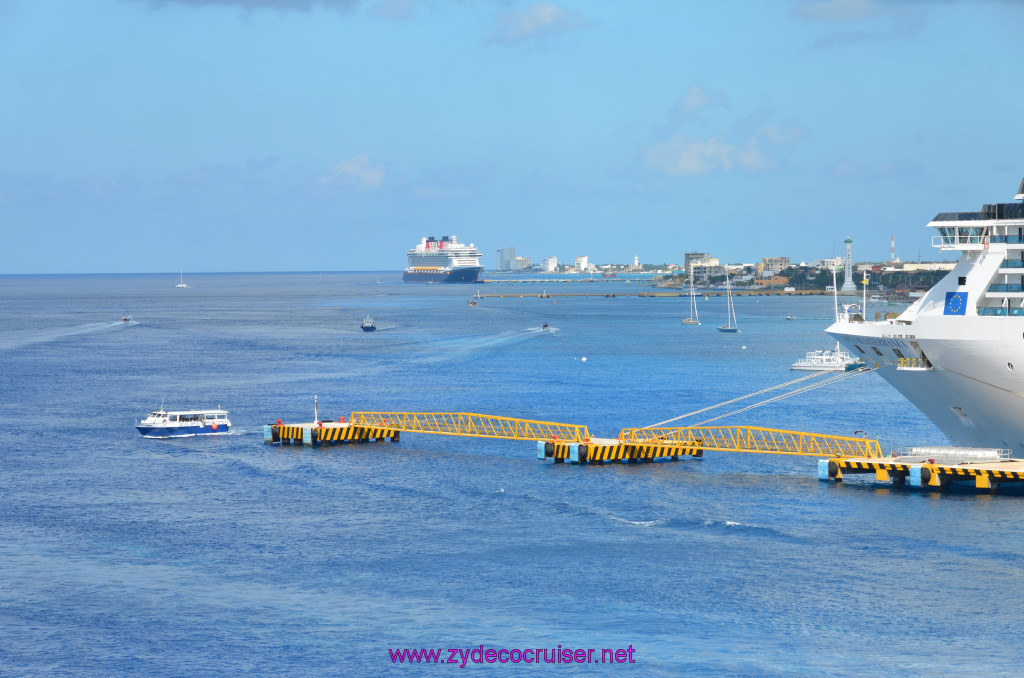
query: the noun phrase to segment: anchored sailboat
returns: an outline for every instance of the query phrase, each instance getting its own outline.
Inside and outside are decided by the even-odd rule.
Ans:
[[[694,292],[692,277],[691,276],[690,283],[690,301],[691,299],[690,316],[684,319],[680,322],[685,325],[700,325],[699,317],[697,312],[696,299]]]
[[[727,323],[718,327],[717,329],[722,332],[739,332],[738,325],[737,327],[735,312],[731,292],[731,287],[728,273],[726,279],[727,303]]]

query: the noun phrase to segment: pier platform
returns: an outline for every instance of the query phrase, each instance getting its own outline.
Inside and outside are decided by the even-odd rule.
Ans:
[[[383,441],[400,442],[400,433],[396,429],[380,426],[364,426],[343,422],[317,422],[293,424],[284,424],[279,420],[277,424],[264,425],[264,444],[280,444],[309,446],[334,445],[349,443],[362,443]]]
[[[562,464],[644,463],[677,460],[681,457],[701,458],[709,451],[817,457],[818,478],[823,481],[841,482],[845,475],[874,474],[877,481],[918,488],[940,490],[957,481],[972,482],[976,488],[994,491],[1003,483],[1024,483],[1024,460],[1010,458],[1008,450],[941,447],[908,448],[884,454],[877,439],[744,426],[655,427],[622,429],[616,438],[593,437],[586,426],[471,413],[417,412],[353,412],[347,421],[285,424],[280,420],[264,427],[264,443],[271,444],[300,445],[309,447],[388,440],[398,442],[402,432],[489,438],[535,442],[537,459]]]
[[[941,490],[956,482],[970,482],[978,489],[996,490],[1001,484],[1024,482],[1024,460],[1010,458],[1007,451],[945,448],[942,452],[922,455],[914,454],[880,458],[842,458],[820,459],[818,463],[819,480],[842,482],[844,475],[874,473],[878,482],[891,482],[894,487],[908,486],[917,488]]]

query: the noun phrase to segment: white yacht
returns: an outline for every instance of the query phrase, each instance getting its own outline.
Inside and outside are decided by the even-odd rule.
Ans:
[[[838,341],[834,349],[820,350],[807,352],[804,358],[798,360],[791,365],[791,370],[816,371],[848,371],[864,366],[863,361],[853,357],[850,353],[842,349]]]
[[[870,322],[849,306],[826,331],[872,365],[880,365],[879,373],[936,424],[956,446],[1002,448],[1024,452],[1024,202],[985,204],[980,211],[940,213],[927,225],[936,230],[932,244],[943,252],[960,251],[960,258],[952,271],[899,315],[889,313],[884,320]],[[1024,180],[1014,200],[1024,201]]]

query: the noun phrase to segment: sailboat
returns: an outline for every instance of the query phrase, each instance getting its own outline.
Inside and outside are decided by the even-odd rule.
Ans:
[[[722,332],[739,332],[736,320],[735,312],[731,294],[731,288],[728,273],[726,279],[727,303],[727,323],[718,327],[717,329]]]
[[[691,302],[690,317],[682,319],[681,323],[685,325],[700,325],[699,317],[696,304],[696,297],[694,293],[693,282],[691,276],[690,283],[690,296]]]
[[[176,284],[176,288],[188,288],[187,284],[183,282],[183,274],[181,271],[179,274],[179,282],[180,283]]]

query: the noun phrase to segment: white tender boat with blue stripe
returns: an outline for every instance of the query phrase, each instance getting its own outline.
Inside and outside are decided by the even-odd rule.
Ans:
[[[202,410],[172,411],[158,410],[149,414],[144,420],[140,421],[136,427],[143,436],[155,438],[177,437],[224,433],[229,432],[231,424],[227,417],[228,411],[218,409]]]

